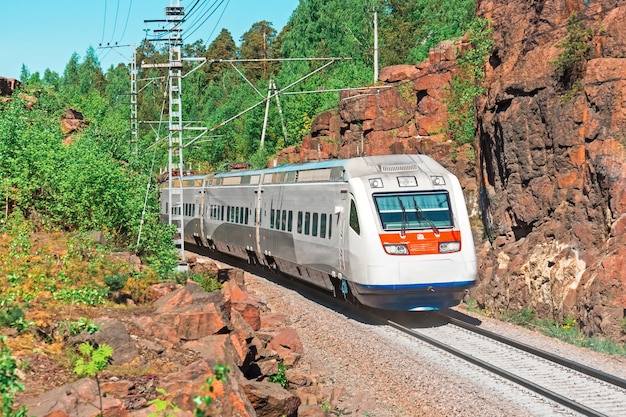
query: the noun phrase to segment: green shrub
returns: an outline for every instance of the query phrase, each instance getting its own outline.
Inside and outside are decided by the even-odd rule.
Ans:
[[[11,350],[5,345],[5,336],[0,336],[0,392],[2,396],[0,400],[0,415],[4,417],[25,417],[27,409],[23,407],[14,410],[13,405],[16,393],[24,390],[24,386],[20,383],[16,374],[17,366],[16,362],[11,356]]]
[[[281,387],[285,388],[287,384],[288,381],[286,376],[286,372],[287,368],[281,360],[278,365],[278,370],[277,374],[271,376],[267,379],[271,382],[279,384]]]
[[[128,280],[128,275],[124,274],[116,274],[112,275],[108,275],[104,277],[104,283],[108,286],[110,291],[118,291],[122,289],[126,284]]]

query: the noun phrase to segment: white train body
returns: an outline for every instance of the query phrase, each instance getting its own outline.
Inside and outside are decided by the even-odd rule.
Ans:
[[[379,309],[415,311],[441,309],[458,304],[467,290],[475,284],[477,273],[476,254],[463,194],[457,178],[430,157],[423,155],[386,155],[283,166],[267,169],[183,177],[184,224],[185,240],[254,262],[259,262],[344,297],[355,299],[365,305]],[[161,211],[163,220],[168,218],[168,189],[162,189]],[[178,178],[173,186],[181,187]]]

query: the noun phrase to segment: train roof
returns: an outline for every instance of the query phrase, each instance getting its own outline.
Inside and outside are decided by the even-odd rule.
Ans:
[[[211,185],[252,185],[261,183],[268,184],[305,182],[346,182],[353,178],[388,173],[419,172],[427,176],[442,176],[453,175],[430,156],[418,154],[400,154],[393,155],[370,156],[346,159],[340,159],[284,165],[271,168],[252,170],[240,170],[204,175],[185,176],[183,180],[183,186],[202,186],[202,180],[207,179]]]
[[[228,177],[246,175],[253,175],[265,173],[281,173],[299,171],[324,170],[335,168],[341,168],[350,177],[355,177],[382,172],[390,172],[419,171],[440,175],[448,172],[445,168],[428,155],[416,154],[399,154],[397,155],[390,155],[370,156],[346,159],[338,159],[297,164],[288,164],[275,167],[255,170],[232,171],[215,174],[215,177]]]

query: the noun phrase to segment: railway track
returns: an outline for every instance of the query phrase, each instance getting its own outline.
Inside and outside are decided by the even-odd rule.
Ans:
[[[413,327],[387,318],[387,324],[409,335],[434,346],[475,365],[536,393],[557,403],[568,409],[585,416],[604,416],[615,417],[626,416],[626,380],[588,367],[504,337],[447,315],[439,314],[438,325]]]
[[[574,415],[616,417],[626,416],[626,380],[535,348],[486,330],[454,316],[454,311],[450,309],[449,314],[437,313],[405,314],[399,313],[382,316],[378,310],[363,309],[338,301],[328,294],[317,290],[313,291],[308,285],[274,274],[267,274],[267,269],[251,267],[244,262],[212,253],[212,257],[241,268],[247,269],[281,285],[308,294],[316,303],[327,306],[348,316],[375,326],[388,326],[422,342],[436,347],[497,377],[511,382],[511,387],[520,387],[537,395],[530,396],[538,401],[546,399],[560,405],[564,413],[558,411],[551,415]],[[544,415],[541,410],[538,415]]]

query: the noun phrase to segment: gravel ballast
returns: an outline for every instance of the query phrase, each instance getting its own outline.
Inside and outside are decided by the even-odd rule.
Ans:
[[[329,415],[376,417],[468,416],[572,416],[577,415],[528,391],[402,333],[388,326],[372,324],[354,318],[303,294],[306,290],[289,288],[253,274],[245,273],[246,290],[274,312],[288,316],[288,324],[296,330],[304,347],[304,355],[297,366],[300,370],[313,376],[322,389],[316,401],[326,410],[332,409],[334,413]],[[576,360],[583,364],[626,378],[626,358],[595,353],[553,339],[536,332],[460,309],[462,313],[474,317],[481,322],[481,326],[526,344]]]

